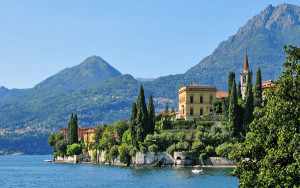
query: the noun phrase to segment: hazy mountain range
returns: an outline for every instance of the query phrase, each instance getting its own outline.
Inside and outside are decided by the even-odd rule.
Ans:
[[[276,7],[270,5],[263,11],[251,19],[232,36],[227,40],[220,43],[213,53],[205,58],[196,65],[183,74],[164,76],[153,80],[135,79],[130,75],[123,75],[101,58],[96,56],[89,57],[79,65],[65,69],[43,81],[31,89],[20,90],[16,89],[10,90],[0,87],[0,130],[9,129],[9,131],[22,130],[31,134],[38,132],[56,132],[60,128],[67,126],[70,114],[76,112],[79,116],[79,126],[95,126],[105,123],[112,123],[120,119],[129,119],[132,102],[136,101],[140,84],[143,84],[146,96],[150,93],[156,98],[162,97],[169,101],[170,106],[177,108],[177,93],[180,86],[195,81],[200,84],[217,86],[218,90],[227,91],[227,77],[229,71],[234,71],[238,80],[240,71],[243,67],[245,56],[247,50],[250,67],[255,75],[257,68],[261,67],[263,80],[275,80],[281,75],[283,62],[285,62],[284,45],[289,44],[300,46],[300,7],[287,4],[283,4]],[[156,111],[162,108],[166,105],[159,100],[155,100]]]

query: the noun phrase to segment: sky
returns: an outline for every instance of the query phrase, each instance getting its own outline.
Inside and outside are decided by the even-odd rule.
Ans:
[[[250,1],[230,0],[214,0],[210,1],[192,0],[116,0],[112,1],[90,0],[84,1],[72,0],[25,0],[4,1],[0,0],[0,85],[9,88],[30,88],[51,76],[66,68],[74,66],[80,63],[90,56],[94,55],[99,56],[123,74],[130,74],[137,78],[155,78],[172,74],[181,74],[197,64],[204,58],[212,53],[221,41],[227,40],[230,36],[235,34],[248,20],[265,9],[270,4],[276,6],[283,3],[287,3],[300,6],[300,0],[254,0]]]

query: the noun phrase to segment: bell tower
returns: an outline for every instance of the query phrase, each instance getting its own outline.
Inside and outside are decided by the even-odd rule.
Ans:
[[[248,79],[251,79],[250,80],[251,86],[252,84],[252,70],[251,72],[249,68],[249,67],[247,55],[247,51],[246,54],[244,68],[245,69],[241,70],[241,87],[242,99],[244,100],[246,96],[247,84]],[[251,78],[248,78],[248,76],[249,70],[250,72],[250,77]]]

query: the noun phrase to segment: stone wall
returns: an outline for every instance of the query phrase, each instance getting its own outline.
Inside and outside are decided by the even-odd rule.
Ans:
[[[204,165],[219,166],[235,166],[236,164],[232,159],[225,157],[210,157],[204,161]]]
[[[174,155],[170,155],[165,152],[158,152],[157,155],[153,155],[152,153],[148,152],[145,154],[140,153],[142,152],[137,152],[135,156],[131,159],[131,165],[136,166],[186,166],[201,165],[209,167],[231,167],[237,165],[234,161],[228,158],[222,157],[210,157],[204,161],[204,164],[201,163],[197,156],[192,153],[186,152],[174,152]],[[88,153],[84,154],[86,155],[80,154],[82,155],[74,155],[74,157],[70,156],[60,157],[56,157],[55,162],[58,163],[80,163],[86,159]],[[119,161],[119,156],[112,161],[105,161],[105,151],[101,151],[98,156],[98,162],[99,164],[122,165],[126,165]]]

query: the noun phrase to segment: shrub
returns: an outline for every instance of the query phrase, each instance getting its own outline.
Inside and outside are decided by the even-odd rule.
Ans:
[[[137,152],[137,148],[135,147],[131,149],[129,154],[130,154],[131,157],[135,156]]]
[[[75,143],[71,144],[73,145],[68,145],[67,148],[67,155],[69,156],[78,155],[82,153],[82,151],[81,144]]]
[[[157,154],[159,149],[157,145],[155,144],[154,144],[150,146],[149,145],[148,150],[155,155]]]
[[[213,121],[197,121],[196,123],[197,127],[200,126],[202,126],[208,128],[212,126],[213,125]]]
[[[202,131],[198,131],[196,134],[196,139],[200,141],[203,140],[204,134]]]
[[[120,146],[115,145],[111,147],[109,151],[109,156],[111,160],[113,160],[118,157],[119,153],[118,148]]]
[[[234,145],[231,143],[224,143],[220,145],[215,149],[217,155],[223,157],[228,157],[228,154],[234,149]]]
[[[183,140],[184,142],[185,137],[185,133],[183,132],[178,132],[176,135],[177,140],[182,142]]]
[[[131,157],[130,154],[130,148],[128,146],[124,145],[122,147],[121,145],[118,149],[119,153],[120,161],[121,162],[128,165],[130,164]]]
[[[146,154],[147,152],[147,147],[143,146],[140,146],[140,150],[142,154]]]
[[[220,132],[220,129],[218,127],[214,126],[211,127],[211,131],[214,135],[215,134]]]
[[[215,153],[214,147],[213,147],[209,145],[210,146],[205,147],[205,151],[208,156],[212,156],[216,154]]]
[[[192,151],[193,149],[196,153],[200,153],[204,152],[205,148],[205,144],[201,142],[193,142],[192,147]]]
[[[176,151],[188,151],[190,146],[188,142],[186,141],[184,142],[178,142],[176,145]]]
[[[204,165],[204,162],[208,157],[206,153],[201,153],[199,157],[200,160],[202,165]]]
[[[130,144],[132,139],[131,138],[131,132],[129,129],[127,130],[123,133],[122,139],[122,143],[129,144]]]
[[[173,155],[174,151],[175,153],[176,148],[176,144],[175,143],[173,144],[167,148],[166,152],[169,154]]]
[[[55,149],[57,153],[57,155],[62,156],[66,155],[67,147],[69,143],[68,140],[58,140],[60,141],[56,142],[55,147]]]

